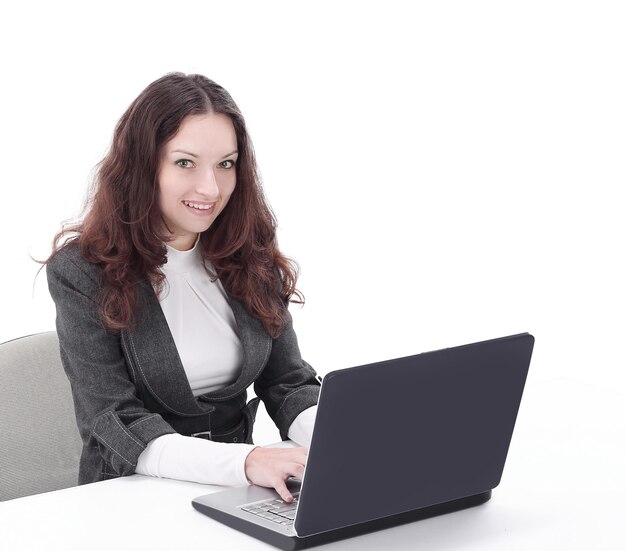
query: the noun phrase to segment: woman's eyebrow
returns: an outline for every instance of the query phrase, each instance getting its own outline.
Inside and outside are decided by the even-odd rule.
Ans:
[[[176,149],[178,150],[174,150],[170,152],[173,153],[181,153],[194,157],[198,158],[198,155],[182,150]]]
[[[170,153],[181,153],[194,157],[198,158],[199,156],[193,153],[187,151],[176,149],[178,150],[174,150]],[[239,150],[235,150],[223,156],[222,159],[239,152],[237,151]]]

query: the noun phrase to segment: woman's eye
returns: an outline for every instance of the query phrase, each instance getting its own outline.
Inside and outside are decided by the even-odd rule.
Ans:
[[[191,161],[187,159],[177,160],[176,163],[177,165],[182,168],[191,168],[192,164],[193,165],[192,161]]]
[[[230,160],[226,160],[219,164],[224,165],[225,163],[229,163],[231,164],[227,166],[223,166],[223,168],[227,168],[228,169],[233,168],[234,164],[235,166],[235,162],[236,161],[228,159]]]

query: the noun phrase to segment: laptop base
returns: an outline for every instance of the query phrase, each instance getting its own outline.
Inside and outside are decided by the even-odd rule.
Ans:
[[[222,523],[281,549],[287,550],[304,549],[384,529],[457,511],[485,503],[491,498],[491,490],[478,494],[406,512],[391,516],[305,537],[289,536],[280,534],[251,523],[242,521],[238,518],[198,502],[196,500],[192,501],[193,507],[202,513]]]

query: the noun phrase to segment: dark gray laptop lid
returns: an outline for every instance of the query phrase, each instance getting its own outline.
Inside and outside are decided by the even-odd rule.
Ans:
[[[294,527],[299,536],[305,536],[376,519],[488,491],[499,484],[520,403],[534,344],[533,335],[526,333],[332,372],[324,377],[313,436]]]

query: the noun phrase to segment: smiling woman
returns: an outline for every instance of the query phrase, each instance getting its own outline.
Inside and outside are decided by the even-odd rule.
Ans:
[[[78,426],[83,440],[79,484],[135,473],[217,484],[255,483],[276,488],[285,500],[292,500],[284,480],[303,474],[320,385],[316,372],[301,357],[287,305],[296,291],[297,265],[280,253],[276,240],[276,222],[260,186],[254,155],[242,114],[226,90],[205,76],[170,73],[150,84],[126,110],[116,127],[111,149],[100,164],[82,222],[60,231],[53,240],[53,251],[46,263],[49,288],[57,309],[57,328],[63,365],[71,384]],[[252,429],[260,397],[283,437],[304,446],[293,449],[267,449],[253,446]],[[253,384],[258,397],[247,403],[246,389]]]

